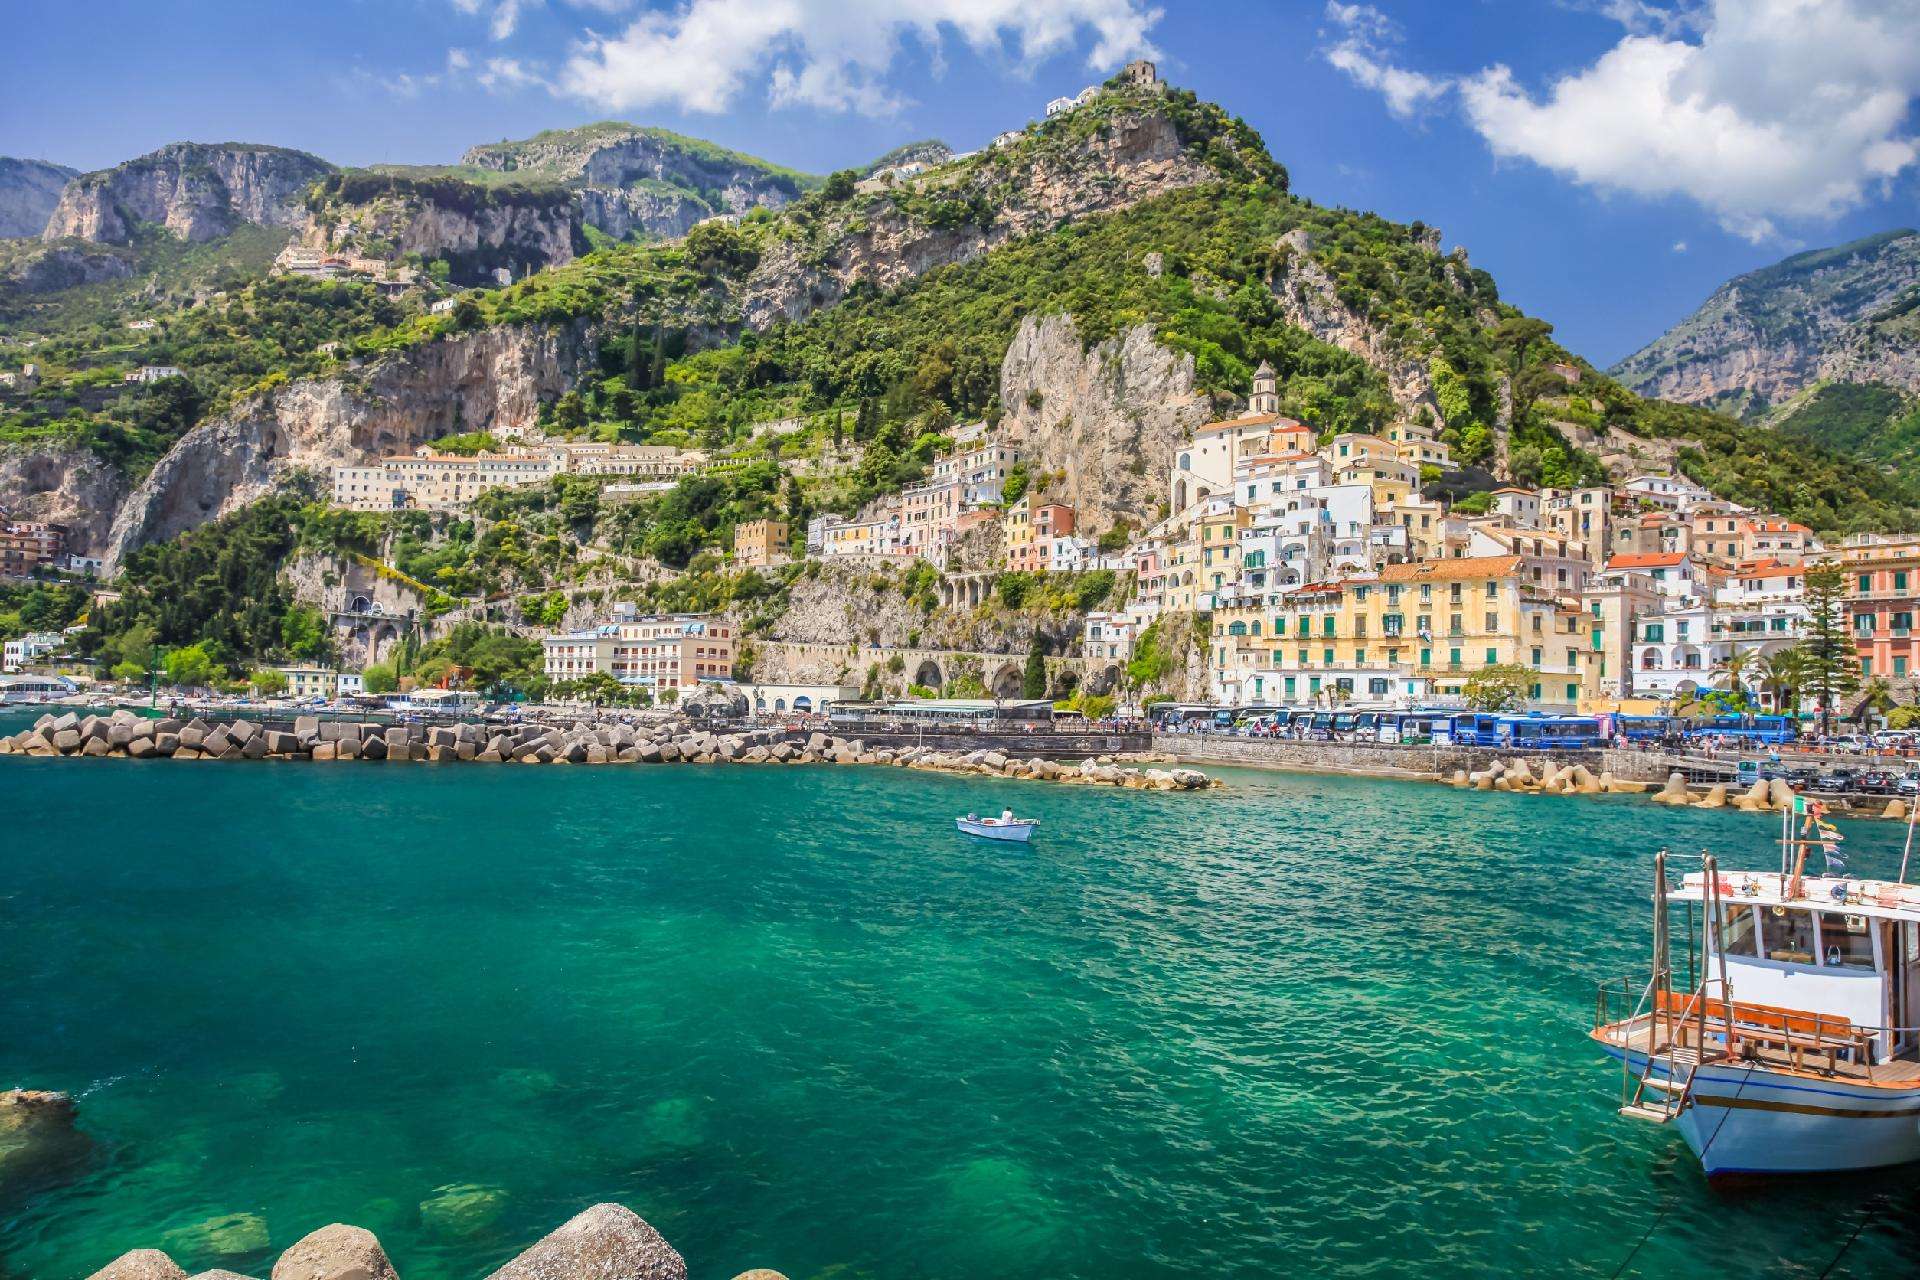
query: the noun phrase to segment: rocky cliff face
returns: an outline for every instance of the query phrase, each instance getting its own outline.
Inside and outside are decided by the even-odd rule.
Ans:
[[[67,183],[78,175],[76,170],[39,160],[0,157],[0,238],[37,237],[42,233]]]
[[[69,182],[44,230],[43,237],[52,240],[68,237],[123,244],[131,241],[138,223],[154,223],[188,241],[205,241],[224,235],[241,223],[293,228],[305,221],[304,195],[311,184],[334,170],[327,162],[302,152],[261,145],[176,143],[114,168],[84,175]]]
[[[1727,282],[1688,318],[1610,371],[1622,383],[1644,395],[1690,403],[1727,402],[1756,414],[1820,380],[1879,381],[1909,392],[1920,392],[1920,349],[1905,332],[1887,328],[1887,313],[1910,307],[1920,289],[1920,233],[1899,230],[1832,248],[1798,255]]]
[[[0,448],[0,506],[13,518],[62,524],[69,528],[69,549],[78,554],[99,555],[105,549],[114,515],[130,488],[126,476],[86,449],[61,445],[37,445]]]
[[[1046,490],[1050,497],[1074,506],[1084,532],[1099,534],[1124,520],[1140,528],[1158,519],[1166,498],[1166,479],[1180,444],[1214,416],[1211,398],[1195,389],[1193,357],[1158,346],[1150,326],[1141,325],[1086,350],[1071,317],[1058,315],[1023,320],[1001,366],[1000,398],[1008,413],[1000,429],[1019,438],[1031,473],[1062,476]]]
[[[900,197],[884,192],[850,206],[824,234],[811,241],[782,240],[756,268],[745,290],[741,312],[748,327],[762,328],[780,319],[794,320],[839,300],[856,281],[889,290],[937,266],[969,260],[1008,240],[1057,226],[1069,219],[1117,209],[1177,189],[1216,180],[1216,170],[1183,147],[1175,123],[1165,115],[1145,108],[1117,118],[1095,135],[1071,145],[1036,146],[986,153],[953,175],[941,171],[908,181]],[[978,199],[984,217],[930,219],[915,206],[917,195],[944,209],[964,209]]]
[[[585,188],[577,192],[581,222],[617,239],[656,237],[673,238],[685,234],[693,225],[712,214],[713,210],[697,195],[674,188],[653,185],[623,189],[607,188]]]
[[[56,243],[24,242],[0,264],[0,290],[13,290],[28,294],[55,292],[107,280],[128,278],[136,272],[136,264],[129,252],[115,247],[70,240]]]
[[[701,218],[717,213],[744,213],[760,206],[779,210],[802,193],[802,177],[748,156],[662,130],[610,123],[547,133],[525,140],[470,148],[461,161],[470,166],[578,188],[584,222],[616,238],[678,236]]]
[[[572,201],[565,196],[511,195],[457,205],[436,200],[430,192],[400,188],[359,203],[325,202],[310,214],[300,239],[307,245],[367,253],[396,260],[415,253],[425,260],[446,259],[453,268],[452,279],[457,284],[489,284],[495,268],[505,268],[516,278],[546,267],[568,263],[583,246]]]
[[[308,468],[330,477],[330,468],[405,449],[446,434],[526,426],[535,421],[540,403],[567,390],[592,351],[582,326],[560,330],[526,327],[495,328],[415,347],[371,367],[334,377],[291,383],[206,422],[184,436],[124,501],[104,544],[111,567],[141,545],[175,536],[261,497],[291,470]]]

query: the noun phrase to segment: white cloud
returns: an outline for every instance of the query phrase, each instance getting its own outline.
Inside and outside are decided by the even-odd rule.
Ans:
[[[1778,235],[1776,219],[1829,220],[1858,205],[1920,159],[1920,142],[1907,130],[1911,103],[1920,88],[1920,26],[1911,0],[1714,0],[1695,41],[1660,34],[1629,34],[1588,68],[1558,79],[1541,98],[1520,87],[1510,69],[1498,65],[1460,83],[1467,118],[1498,155],[1528,159],[1595,188],[1652,197],[1685,196],[1710,209],[1725,228],[1756,242]]]
[[[1401,119],[1411,118],[1423,107],[1444,96],[1451,86],[1448,80],[1394,66],[1388,59],[1387,46],[1398,42],[1401,36],[1396,25],[1376,8],[1365,4],[1350,4],[1329,0],[1324,16],[1339,29],[1339,38],[1321,52],[1328,62],[1363,87],[1381,93],[1390,112]]]
[[[1502,64],[1463,78],[1435,76],[1394,65],[1383,48],[1399,39],[1392,22],[1365,4],[1329,3],[1325,14],[1340,32],[1323,56],[1357,83],[1381,94],[1391,112],[1404,118],[1451,93],[1496,156],[1530,160],[1597,190],[1658,198],[1685,197],[1708,209],[1728,231],[1755,241],[1778,238],[1780,221],[1827,221],[1857,207],[1920,162],[1920,144],[1908,122],[1920,88],[1920,16],[1914,0],[1685,0],[1673,5],[1640,0],[1566,0],[1620,23],[1625,34],[1591,65],[1560,77],[1536,94]]]
[[[501,92],[536,85],[544,85],[545,81],[535,69],[517,58],[495,57],[487,60],[485,66],[476,78],[481,86],[491,92]]]
[[[1684,240],[1677,240],[1672,246],[1672,252],[1679,254],[1686,254],[1689,250],[1689,244]]]
[[[763,85],[772,104],[886,115],[904,101],[886,80],[906,40],[913,39],[937,59],[944,40],[954,36],[978,52],[1008,51],[1029,64],[1059,53],[1087,35],[1093,42],[1086,64],[1097,69],[1109,69],[1132,56],[1155,56],[1148,34],[1162,13],[1133,0],[767,0],[688,0],[672,12],[644,11],[619,35],[586,34],[557,77],[557,90],[617,112],[658,105],[699,112],[723,112],[749,87]]]

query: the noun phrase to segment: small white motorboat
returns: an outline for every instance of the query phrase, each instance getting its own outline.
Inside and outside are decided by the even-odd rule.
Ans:
[[[1039,824],[1037,819],[1020,819],[1013,817],[1010,810],[997,818],[990,817],[982,818],[971,814],[955,819],[958,830],[964,833],[987,839],[1025,843],[1029,841],[1033,830]]]

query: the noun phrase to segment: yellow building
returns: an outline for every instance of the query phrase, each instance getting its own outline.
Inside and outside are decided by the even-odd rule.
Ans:
[[[1251,524],[1251,514],[1248,509],[1237,505],[1228,497],[1226,501],[1210,502],[1192,524],[1192,541],[1199,551],[1196,566],[1195,607],[1202,611],[1210,611],[1219,598],[1232,594],[1238,585],[1240,565],[1239,533]]]
[[[1469,677],[1490,665],[1517,664],[1537,673],[1529,692],[1533,702],[1557,706],[1577,706],[1583,693],[1589,615],[1522,580],[1519,555],[1457,558],[1384,566],[1378,577],[1309,585],[1287,595],[1277,608],[1264,608],[1252,600],[1215,613],[1209,667],[1215,697],[1241,702],[1408,701],[1459,695]]]
[[[790,530],[787,522],[771,519],[761,519],[742,523],[736,526],[734,536],[734,551],[736,563],[744,567],[764,568],[778,564],[787,560],[790,543]]]

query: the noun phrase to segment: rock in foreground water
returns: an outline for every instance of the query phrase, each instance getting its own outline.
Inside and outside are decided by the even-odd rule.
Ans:
[[[87,1280],[186,1280],[186,1273],[166,1254],[156,1249],[139,1249],[124,1254],[90,1276]]]
[[[619,1204],[603,1203],[588,1208],[492,1274],[489,1280],[686,1280],[687,1268],[680,1254],[637,1214]]]
[[[271,1280],[398,1280],[395,1270],[375,1236],[363,1228],[336,1223],[321,1228],[305,1236],[286,1251],[272,1269]]]

